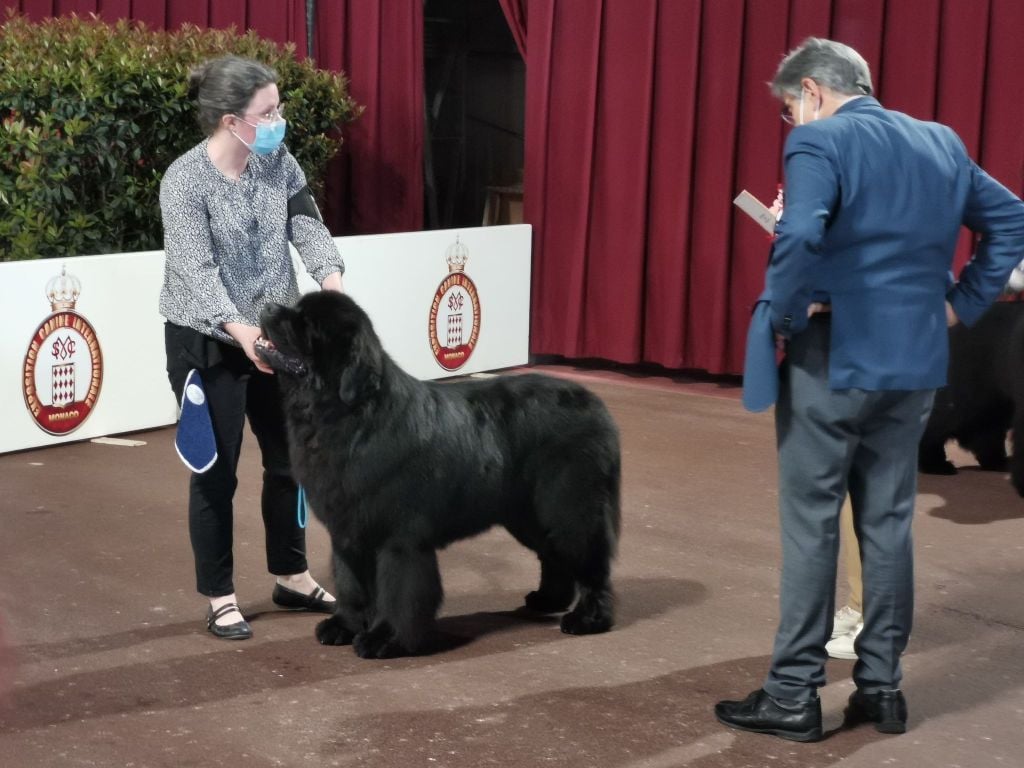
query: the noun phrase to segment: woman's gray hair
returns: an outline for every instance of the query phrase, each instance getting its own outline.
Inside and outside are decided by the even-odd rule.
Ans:
[[[778,98],[799,95],[802,89],[801,82],[803,78],[808,78],[840,94],[860,96],[873,94],[871,74],[866,61],[856,50],[842,43],[820,38],[809,37],[784,57],[770,85],[772,94]]]
[[[277,72],[256,60],[230,55],[208,61],[192,70],[189,75],[188,86],[188,97],[197,103],[197,116],[201,129],[209,137],[216,129],[225,114],[242,115],[256,91],[266,86],[277,82]]]

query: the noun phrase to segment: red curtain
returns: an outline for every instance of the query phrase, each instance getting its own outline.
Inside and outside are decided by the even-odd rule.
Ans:
[[[498,0],[501,6],[509,25],[514,40],[522,56],[526,57],[527,0]]]
[[[422,0],[317,0],[316,5],[314,55],[319,67],[344,71],[350,79],[350,94],[367,109],[358,121],[344,129],[345,145],[329,171],[325,217],[334,234],[376,233],[419,230],[423,220],[423,19]],[[35,20],[58,15],[95,13],[108,22],[125,17],[142,21],[151,27],[173,29],[186,22],[202,27],[253,29],[261,36],[279,43],[295,42],[297,54],[304,58],[307,50],[306,0],[145,0],[0,0],[0,14],[9,7]]]
[[[838,39],[858,49],[871,65],[878,95],[886,106],[952,125],[985,168],[1019,194],[1024,188],[1022,129],[1024,125],[1024,4],[1016,0],[901,0],[500,0],[527,63],[524,215],[534,227],[531,352],[576,358],[593,357],[624,363],[650,362],[717,373],[740,372],[750,306],[762,287],[768,244],[762,231],[733,208],[730,200],[744,187],[766,202],[772,200],[781,177],[780,157],[786,129],[766,86],[783,54],[810,34]],[[961,262],[969,255],[966,235],[957,259]]]
[[[327,182],[331,198],[337,201],[343,218],[338,233],[377,233],[421,230],[423,225],[424,71],[422,0],[333,0],[329,2],[317,2],[316,58],[320,66],[345,72],[350,79],[350,92],[354,99],[366,108],[361,118],[346,129],[346,143]]]

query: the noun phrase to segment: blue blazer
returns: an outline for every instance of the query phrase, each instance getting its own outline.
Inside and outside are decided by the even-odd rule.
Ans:
[[[774,331],[788,337],[806,328],[808,304],[823,297],[832,304],[830,385],[833,389],[898,390],[932,389],[945,385],[948,362],[948,337],[944,304],[948,298],[961,322],[971,326],[997,297],[1014,266],[1024,257],[1024,203],[970,160],[963,143],[950,128],[885,109],[873,97],[860,97],[844,104],[832,116],[792,129],[784,147],[786,207],[776,229],[764,292],[757,302],[748,337],[744,402],[755,411],[767,408],[778,386],[773,351],[769,368],[766,344],[774,344]],[[954,285],[950,271],[961,224],[981,236],[975,253]]]

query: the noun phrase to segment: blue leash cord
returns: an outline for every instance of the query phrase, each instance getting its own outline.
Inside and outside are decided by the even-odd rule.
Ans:
[[[307,519],[307,510],[305,498],[305,492],[303,486],[298,486],[297,503],[297,523],[299,527],[304,529],[306,527]]]

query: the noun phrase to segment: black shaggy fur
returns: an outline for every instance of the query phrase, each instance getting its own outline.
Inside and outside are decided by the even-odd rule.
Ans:
[[[538,554],[541,584],[524,598],[527,608],[546,613],[569,611],[561,618],[562,631],[574,634],[604,632],[614,625],[610,570],[620,527],[620,453],[617,429],[600,399],[578,384],[534,374],[450,383],[422,382],[404,373],[385,353],[365,312],[349,297],[332,291],[305,295],[294,309],[268,304],[262,318],[264,333],[273,346],[262,346],[260,354],[277,371],[284,397],[294,472],[316,514],[331,534],[338,610],[315,629],[321,644],[352,644],[359,657],[380,658],[411,654],[421,649],[444,596],[435,550],[501,524],[520,542]]]
[[[1015,450],[1008,460],[1006,449],[1007,432],[1011,429],[1018,440],[1024,439],[1024,302],[998,302],[989,309],[972,328],[957,326],[950,330],[950,362],[947,386],[937,391],[933,410],[919,445],[919,470],[931,474],[955,474],[957,470],[945,455],[946,440],[956,439],[963,448],[973,453],[984,470],[1005,471],[1009,468],[1013,484],[1019,494],[1024,496],[1024,450]]]

